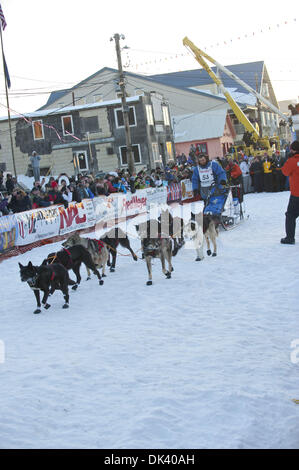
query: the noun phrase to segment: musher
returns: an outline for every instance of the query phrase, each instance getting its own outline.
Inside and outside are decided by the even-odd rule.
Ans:
[[[223,190],[227,182],[226,171],[218,164],[216,160],[209,161],[209,156],[204,154],[200,154],[198,158],[198,166],[196,166],[193,172],[192,181],[192,186],[194,197],[200,195],[205,203],[210,193],[211,188],[215,185],[218,190]]]

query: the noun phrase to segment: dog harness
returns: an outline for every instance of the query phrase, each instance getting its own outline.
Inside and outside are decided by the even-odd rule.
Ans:
[[[64,248],[62,249],[68,254],[69,258],[66,268],[67,269],[71,269],[73,263],[70,251],[68,249]]]
[[[93,241],[97,243],[99,252],[100,254],[104,246],[104,243],[99,239],[92,239]]]

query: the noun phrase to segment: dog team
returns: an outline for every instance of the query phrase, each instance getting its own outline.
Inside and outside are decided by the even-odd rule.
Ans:
[[[34,313],[40,314],[42,304],[46,310],[50,308],[48,298],[57,290],[61,290],[64,297],[63,309],[69,308],[69,285],[76,291],[81,281],[80,268],[82,263],[86,266],[88,280],[92,271],[98,278],[100,286],[104,284],[106,266],[110,267],[110,273],[115,271],[117,255],[117,249],[119,245],[129,250],[134,261],[138,259],[136,253],[132,250],[128,236],[121,228],[115,227],[110,230],[100,239],[92,239],[80,236],[78,232],[74,232],[62,244],[63,248],[55,253],[50,253],[40,266],[34,266],[30,261],[26,267],[19,262],[21,281],[26,282],[33,291],[36,299],[37,307]],[[207,245],[207,254],[215,257],[217,253],[216,239],[220,222],[217,216],[199,213],[195,214],[191,211],[191,219],[186,223],[182,217],[173,217],[168,209],[162,211],[157,219],[151,219],[134,226],[141,241],[141,247],[142,257],[146,262],[148,273],[147,285],[152,285],[152,260],[156,258],[160,259],[163,273],[169,280],[173,271],[172,259],[184,244],[186,239],[190,240],[197,254],[196,261],[200,261],[204,258],[203,251],[204,239]],[[68,270],[74,271],[76,281],[70,280]],[[214,244],[212,253],[210,243]],[[42,301],[40,297],[41,291],[43,295]],[[102,276],[98,270],[102,269]],[[166,261],[168,266],[166,270]]]

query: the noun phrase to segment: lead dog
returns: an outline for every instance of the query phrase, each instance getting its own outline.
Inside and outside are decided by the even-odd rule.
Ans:
[[[75,245],[82,245],[89,253],[91,257],[93,262],[97,268],[102,268],[102,277],[106,277],[105,273],[105,269],[108,259],[108,250],[106,245],[100,240],[81,237],[78,232],[73,233],[75,234],[70,235],[66,241],[61,244],[66,248],[69,248]],[[90,280],[90,269],[86,266],[88,277]]]
[[[165,237],[161,231],[161,224],[156,220],[150,220],[146,222],[135,226],[138,234],[141,239],[141,245],[143,256],[146,261],[148,272],[148,278],[147,285],[152,285],[152,259],[156,258],[160,258],[162,267],[162,271],[165,275],[167,279],[171,279],[171,272],[173,271],[172,262],[172,241],[169,237]],[[166,259],[168,263],[168,271],[166,270],[165,263]]]
[[[207,246],[207,252],[208,256],[212,255],[213,257],[217,257],[217,248],[216,239],[218,235],[218,227],[220,222],[218,216],[207,214],[202,215],[198,214],[196,215],[191,212],[191,219],[188,223],[184,225],[184,233],[185,237],[191,239],[193,242],[196,250],[197,256],[196,261],[201,261],[204,257],[203,253],[203,249],[204,239],[206,240]],[[213,254],[211,250],[210,243],[211,241],[213,245]]]
[[[69,278],[68,272],[61,264],[53,264],[50,266],[33,266],[30,261],[27,266],[24,266],[19,262],[21,282],[27,282],[29,286],[34,292],[37,303],[37,308],[34,312],[35,315],[41,313],[40,291],[44,292],[42,303],[45,309],[49,309],[51,305],[46,302],[49,295],[54,293],[55,290],[61,290],[64,294],[65,304],[61,307],[65,309],[69,307],[69,297],[68,286],[76,283]]]

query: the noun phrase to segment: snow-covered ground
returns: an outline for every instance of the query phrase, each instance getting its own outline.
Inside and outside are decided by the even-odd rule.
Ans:
[[[59,291],[50,299],[51,309],[34,316],[35,300],[28,286],[20,282],[18,262],[39,264],[48,253],[59,248],[60,244],[41,247],[1,263],[1,312],[0,339],[5,347],[5,361],[0,364],[0,448],[159,448],[299,448],[299,407],[291,399],[299,399],[299,365],[291,361],[291,342],[299,338],[298,279],[299,242],[296,246],[283,246],[279,242],[284,233],[284,216],[289,196],[288,192],[272,194],[251,194],[245,197],[250,218],[243,225],[229,232],[221,231],[218,241],[218,257],[195,262],[195,251],[183,248],[174,259],[174,272],[171,280],[166,280],[156,260],[153,271],[154,286],[146,286],[147,274],[144,261],[134,262],[131,257],[118,257],[116,273],[108,273],[104,286],[99,286],[95,276],[88,282],[83,281],[77,292],[71,292],[70,308],[62,311],[63,298]],[[141,242],[132,238],[132,245],[137,251]]]

